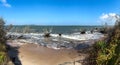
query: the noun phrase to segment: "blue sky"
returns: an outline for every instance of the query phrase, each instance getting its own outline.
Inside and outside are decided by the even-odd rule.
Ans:
[[[6,24],[23,25],[29,24],[32,25],[32,24],[37,25],[101,25],[101,23],[97,21],[99,21],[99,17],[104,13],[120,13],[120,0],[0,0],[0,16],[4,18],[6,22]]]

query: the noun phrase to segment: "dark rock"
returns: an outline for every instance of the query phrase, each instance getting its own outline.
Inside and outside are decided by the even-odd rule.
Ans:
[[[24,39],[23,35],[22,35],[18,37],[16,38],[18,39]]]
[[[105,34],[106,32],[102,30],[101,29],[100,33]]]
[[[92,33],[93,33],[93,30],[89,31]]]
[[[57,35],[62,36],[62,34],[60,33]]]
[[[81,31],[81,34],[85,34],[87,32],[85,31]]]

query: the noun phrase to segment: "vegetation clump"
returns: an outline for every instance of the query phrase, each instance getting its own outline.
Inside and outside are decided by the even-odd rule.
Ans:
[[[90,64],[97,65],[120,65],[120,25],[119,27],[120,24],[116,24],[118,25],[115,25],[113,29],[110,30],[106,39],[99,41],[95,44],[91,53]]]
[[[4,23],[5,25],[3,18],[0,18],[0,65],[6,65],[8,60],[7,54],[6,43],[5,45],[6,41],[5,36],[6,34],[4,28]]]

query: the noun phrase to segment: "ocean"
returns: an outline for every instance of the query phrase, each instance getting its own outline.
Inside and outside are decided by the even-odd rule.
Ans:
[[[11,30],[9,30],[11,31],[7,33],[6,37],[12,37],[13,40],[17,40],[18,38],[18,42],[31,43],[38,44],[42,46],[44,46],[50,48],[57,49],[61,49],[63,47],[70,49],[72,48],[76,48],[76,46],[82,43],[86,44],[84,45],[86,46],[82,45],[82,47],[82,48],[90,46],[93,44],[91,41],[100,39],[100,38],[104,37],[104,35],[98,32],[90,33],[89,34],[88,31],[89,31],[93,30],[91,29],[102,28],[102,26],[45,26],[31,25],[27,26],[29,25],[20,26],[20,25],[18,26],[13,26]],[[44,38],[44,33],[47,31],[51,33],[50,36],[51,37],[46,38],[45,36]],[[82,30],[86,30],[87,32],[88,33],[84,34],[80,34],[81,29]],[[61,36],[57,35],[59,34],[63,34]],[[79,47],[80,49],[81,47],[81,46]],[[74,43],[76,44],[73,44]]]
[[[10,31],[11,32],[22,32],[20,33],[24,32],[35,33],[39,33],[50,32],[56,34],[60,33],[63,34],[69,34],[82,31],[83,30],[88,31],[89,29],[89,31],[94,29],[97,28],[102,28],[102,26],[48,26],[34,25],[14,25]]]

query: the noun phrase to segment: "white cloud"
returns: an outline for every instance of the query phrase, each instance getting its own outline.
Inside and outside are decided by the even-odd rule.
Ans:
[[[6,6],[4,7],[11,7],[11,5],[7,3],[2,5]]]
[[[115,13],[110,13],[106,14],[102,14],[100,17],[100,22],[101,20],[102,24],[107,23],[109,25],[114,25],[117,19],[116,16],[118,17],[119,16]]]
[[[106,14],[102,14],[102,16],[100,16],[100,19],[104,20],[102,19],[107,19],[108,17],[108,15]]]
[[[1,0],[2,3],[6,3],[8,1],[4,0]]]
[[[3,6],[7,7],[11,7],[11,5],[7,3],[7,0],[0,0],[0,2],[1,2]]]
[[[117,15],[118,14],[113,13],[109,13],[110,16],[114,16],[113,17]]]

